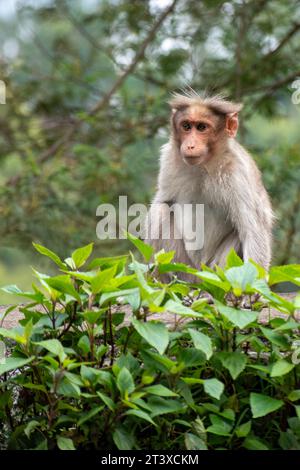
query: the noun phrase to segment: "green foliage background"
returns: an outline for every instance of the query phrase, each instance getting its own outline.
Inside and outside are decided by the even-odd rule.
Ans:
[[[265,183],[271,195],[278,220],[275,232],[274,264],[299,262],[299,247],[300,105],[292,104],[293,83],[300,75],[300,2],[277,0],[206,1],[190,0],[133,0],[57,0],[37,1],[23,0],[10,5],[3,3],[0,10],[1,76],[7,87],[6,105],[0,105],[0,180],[1,184],[0,215],[1,248],[0,253],[0,284],[8,284],[13,273],[24,287],[30,280],[28,259],[32,259],[31,240],[43,244],[63,255],[80,245],[94,240],[100,256],[121,252],[125,246],[118,241],[96,242],[96,207],[103,202],[117,203],[119,195],[128,195],[130,202],[149,202],[154,192],[160,145],[166,141],[168,129],[168,100],[170,93],[188,85],[199,91],[221,92],[245,104],[239,138],[253,154],[262,170]]]
[[[78,248],[63,261],[57,254],[38,244],[34,244],[36,251],[56,264],[56,275],[52,276],[36,272],[37,282],[33,284],[31,292],[24,292],[13,284],[2,289],[30,302],[25,305],[18,305],[23,317],[16,328],[5,328],[0,321],[0,336],[9,354],[0,365],[0,449],[17,450],[27,449],[46,450],[130,450],[134,449],[193,450],[300,450],[300,401],[299,320],[300,294],[285,299],[270,289],[279,282],[288,281],[300,286],[300,265],[274,266],[269,270],[267,283],[265,270],[252,262],[243,262],[233,250],[229,252],[224,269],[201,266],[201,272],[182,263],[172,263],[175,252],[158,252],[138,238],[127,234],[139,255],[138,260],[133,254],[91,259],[93,244]],[[172,275],[181,272],[192,274],[196,283],[185,283]],[[167,272],[170,276],[170,283],[162,283],[157,276]],[[13,314],[14,305],[4,311],[3,320]],[[211,296],[212,303],[202,296],[202,289]],[[245,310],[245,298],[249,306]]]

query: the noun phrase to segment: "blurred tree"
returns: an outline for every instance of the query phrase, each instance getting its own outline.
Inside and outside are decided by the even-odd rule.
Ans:
[[[167,102],[170,92],[189,85],[198,91],[220,92],[245,103],[240,137],[257,158],[272,198],[279,221],[276,232],[274,262],[299,262],[299,214],[300,140],[299,135],[300,113],[296,106],[291,104],[292,83],[300,74],[300,1],[234,0],[172,0],[111,0],[47,0],[20,0],[11,15],[0,15],[1,75],[7,86],[7,104],[0,106],[1,137],[0,164],[1,168],[0,231],[3,245],[25,247],[29,251],[32,239],[64,254],[71,248],[95,239],[96,209],[101,202],[117,203],[119,195],[127,194],[130,202],[149,202],[154,191],[159,147],[166,140],[168,124]],[[120,243],[106,242],[100,249],[119,251]]]

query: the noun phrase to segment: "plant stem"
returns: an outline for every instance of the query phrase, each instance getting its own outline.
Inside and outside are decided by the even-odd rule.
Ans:
[[[111,348],[110,355],[110,366],[112,366],[113,365],[115,349],[113,332],[112,323],[112,316],[111,303],[109,304],[108,315],[109,325],[110,343]]]

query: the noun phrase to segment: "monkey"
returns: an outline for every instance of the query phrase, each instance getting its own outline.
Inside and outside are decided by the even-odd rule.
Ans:
[[[251,156],[236,139],[239,123],[239,114],[243,104],[229,101],[220,95],[212,96],[202,96],[192,91],[185,94],[175,93],[169,103],[171,108],[171,130],[169,140],[161,149],[157,190],[147,215],[145,226],[146,241],[153,246],[155,250],[175,251],[174,262],[182,262],[200,270],[201,262],[211,268],[217,265],[224,268],[229,250],[233,248],[244,261],[251,259],[268,270],[271,260],[272,230],[274,217],[269,196],[263,184],[260,171]],[[174,204],[181,206],[188,204],[204,204],[203,245],[197,249],[191,249],[183,228],[194,221],[185,218],[175,217],[176,213],[169,213]],[[162,237],[164,227],[170,223],[169,237]],[[190,276],[180,273],[180,278],[188,280]],[[194,217],[195,211],[190,215],[190,219]]]

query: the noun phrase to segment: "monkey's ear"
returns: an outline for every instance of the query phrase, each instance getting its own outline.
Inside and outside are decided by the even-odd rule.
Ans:
[[[239,125],[238,114],[236,111],[235,113],[227,114],[226,116],[226,120],[225,129],[229,137],[235,138],[238,130]]]

